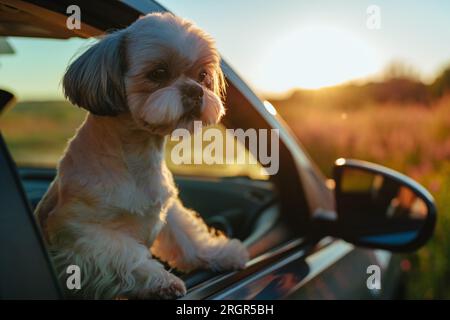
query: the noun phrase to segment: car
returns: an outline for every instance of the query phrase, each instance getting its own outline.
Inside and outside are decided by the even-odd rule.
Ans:
[[[222,123],[228,128],[279,130],[279,171],[266,179],[258,179],[250,175],[240,174],[219,177],[203,176],[195,171],[187,169],[181,174],[175,173],[175,179],[180,191],[180,196],[187,207],[194,208],[211,225],[230,236],[241,239],[247,247],[251,258],[245,269],[231,272],[217,272],[202,270],[180,275],[189,289],[183,299],[387,299],[400,298],[403,282],[400,253],[414,251],[424,245],[433,234],[437,214],[433,198],[421,185],[402,174],[382,166],[355,159],[339,159],[334,162],[334,179],[328,179],[323,175],[273,106],[261,100],[224,60],[222,66],[228,85],[226,101],[227,113]],[[22,166],[12,158],[6,138],[0,138],[0,295],[2,299],[65,299],[56,277],[33,211],[57,173],[55,168]],[[74,38],[88,38],[129,25],[143,14],[168,11],[155,1],[76,1],[82,11],[81,29],[64,28],[68,15],[67,9],[74,1],[0,0],[0,35],[53,38],[64,42]],[[14,96],[5,90],[0,92],[1,115],[14,104]],[[48,52],[54,60],[61,52]]]

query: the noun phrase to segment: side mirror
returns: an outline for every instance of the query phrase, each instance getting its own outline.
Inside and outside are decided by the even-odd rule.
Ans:
[[[433,197],[425,188],[407,176],[382,166],[363,161],[346,159],[339,159],[335,162],[334,173],[336,206],[337,210],[337,221],[328,224],[328,233],[345,240],[356,245],[367,247],[385,249],[398,252],[413,251],[425,244],[433,233],[436,221],[436,209]]]

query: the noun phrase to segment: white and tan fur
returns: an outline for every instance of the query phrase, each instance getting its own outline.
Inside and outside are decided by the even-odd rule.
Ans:
[[[125,29],[109,34],[94,45],[69,66],[63,80],[65,94],[71,102],[90,111],[68,147],[58,166],[57,176],[37,208],[36,212],[58,274],[65,287],[67,265],[78,265],[81,270],[81,288],[76,295],[85,298],[107,298],[124,297],[147,298],[174,298],[186,293],[183,281],[165,269],[155,256],[183,272],[199,268],[210,268],[216,270],[243,268],[248,258],[247,251],[237,239],[231,240],[207,227],[197,213],[184,207],[179,198],[173,178],[164,161],[165,136],[178,127],[192,129],[193,120],[200,120],[205,124],[217,123],[225,111],[221,101],[224,90],[224,81],[220,66],[220,59],[211,38],[191,23],[170,14],[153,14],[143,17]],[[171,77],[165,81],[153,81],[161,76],[161,64]],[[200,87],[202,96],[193,94],[185,88]]]

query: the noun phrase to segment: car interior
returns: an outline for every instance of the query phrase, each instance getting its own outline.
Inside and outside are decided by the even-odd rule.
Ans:
[[[278,204],[271,182],[254,180],[245,177],[229,178],[215,178],[176,176],[175,180],[180,192],[180,197],[186,206],[195,210],[203,217],[209,226],[224,232],[227,236],[237,238],[244,241],[253,257],[265,252],[288,240],[290,234],[280,218]],[[19,175],[28,200],[33,210],[45,193],[56,173],[55,169],[35,168],[18,168]],[[198,271],[184,277],[188,287],[212,277],[214,273],[206,271]]]
[[[184,204],[200,213],[209,226],[224,232],[227,236],[245,240],[247,244],[251,244],[275,226],[279,218],[275,193],[271,183],[267,181],[253,180],[246,177],[217,178],[201,177],[176,176],[175,180],[180,192],[180,197]],[[32,209],[34,209],[47,190],[56,173],[55,169],[19,167],[19,174]]]

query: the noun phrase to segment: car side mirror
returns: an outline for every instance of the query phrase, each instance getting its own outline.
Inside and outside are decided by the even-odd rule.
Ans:
[[[433,197],[425,188],[410,178],[400,173],[382,166],[359,160],[339,159],[335,162],[334,173],[336,209],[337,213],[337,220],[328,225],[328,233],[345,240],[356,245],[367,247],[385,249],[398,252],[413,251],[425,244],[433,233],[436,221],[436,209]]]

